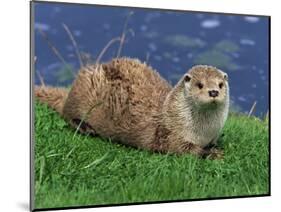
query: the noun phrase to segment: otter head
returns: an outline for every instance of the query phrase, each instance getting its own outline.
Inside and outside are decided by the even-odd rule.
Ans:
[[[193,67],[184,75],[183,80],[184,84],[185,94],[188,102],[193,101],[194,105],[201,108],[207,109],[218,108],[216,107],[223,104],[227,101],[228,95],[228,78],[227,74],[220,70],[212,66],[202,65],[197,65]]]

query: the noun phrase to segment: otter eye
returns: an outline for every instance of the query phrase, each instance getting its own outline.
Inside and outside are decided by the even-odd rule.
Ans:
[[[203,88],[203,84],[199,82],[195,85],[200,89],[202,89]]]
[[[219,83],[219,88],[222,89],[223,85],[223,83]]]
[[[188,74],[184,77],[185,82],[190,82],[191,78]]]

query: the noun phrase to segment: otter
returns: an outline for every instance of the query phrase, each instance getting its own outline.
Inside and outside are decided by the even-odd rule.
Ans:
[[[46,103],[60,114],[69,124],[77,129],[82,133],[87,133],[111,139],[120,143],[134,147],[162,153],[174,153],[179,154],[188,153],[207,158],[219,158],[223,157],[223,152],[216,147],[217,140],[227,118],[229,107],[229,90],[227,74],[213,66],[199,65],[194,66],[186,73],[182,77],[173,88],[154,68],[136,59],[123,57],[113,59],[106,63],[90,65],[81,68],[70,89],[46,86],[35,86],[35,96],[41,102]]]

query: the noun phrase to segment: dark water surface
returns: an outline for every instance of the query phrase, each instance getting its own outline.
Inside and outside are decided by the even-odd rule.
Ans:
[[[148,62],[151,66],[159,71],[161,75],[173,84],[191,67],[196,64],[207,64],[216,66],[228,73],[230,81],[232,108],[244,112],[249,111],[254,102],[257,101],[255,115],[262,116],[268,111],[269,61],[268,33],[269,21],[267,17],[244,16],[190,12],[174,12],[162,10],[154,10],[96,6],[90,6],[66,4],[35,3],[35,55],[37,59],[35,67],[42,75],[46,84],[53,85],[68,86],[73,80],[73,76],[69,70],[55,55],[41,35],[38,30],[43,31],[76,73],[79,67],[79,62],[76,56],[74,48],[68,35],[62,26],[62,22],[69,27],[83,55],[91,54],[93,62],[107,43],[113,38],[121,35],[126,18],[132,10],[133,14],[128,20],[128,31],[121,55],[135,57]],[[116,56],[119,44],[115,43],[108,50],[101,61],[106,61]],[[40,83],[37,75],[35,79],[36,84]]]

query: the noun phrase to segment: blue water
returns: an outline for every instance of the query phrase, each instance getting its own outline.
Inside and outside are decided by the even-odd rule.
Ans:
[[[113,38],[121,35],[126,18],[130,12],[134,12],[128,20],[128,31],[121,55],[135,57],[147,62],[161,73],[161,75],[173,84],[191,67],[196,64],[207,64],[216,66],[228,73],[230,81],[232,108],[243,112],[248,112],[255,101],[257,101],[255,115],[262,116],[268,111],[269,63],[268,29],[269,25],[269,18],[265,17],[246,16],[189,12],[112,7],[76,5],[72,4],[35,3],[35,51],[36,61],[35,68],[42,76],[46,84],[57,86],[67,86],[73,81],[73,77],[63,63],[59,60],[48,46],[46,41],[38,31],[38,29],[43,31],[76,73],[79,68],[79,63],[70,39],[63,27],[62,23],[66,24],[71,31],[83,55],[91,55],[91,61],[95,60],[106,44]],[[119,44],[115,43],[108,50],[101,61],[107,61],[116,56]],[[35,75],[35,83],[40,85],[39,76]]]

